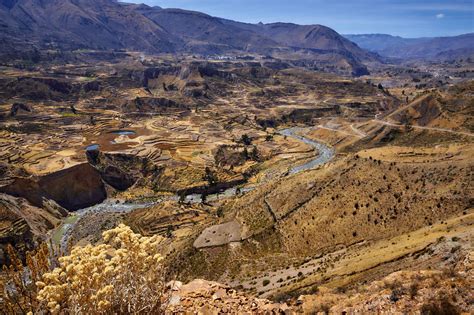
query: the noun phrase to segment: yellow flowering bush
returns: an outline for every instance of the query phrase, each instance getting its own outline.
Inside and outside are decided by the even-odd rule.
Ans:
[[[127,226],[122,224],[116,228],[103,233],[104,243],[96,246],[74,247],[69,256],[59,257],[59,266],[50,272],[44,274],[41,281],[35,282],[38,289],[37,300],[53,314],[65,312],[76,314],[141,313],[159,313],[165,303],[164,288],[164,274],[161,262],[162,258],[158,251],[158,245],[162,238],[158,236],[145,237],[135,233]]]
[[[57,256],[54,248],[44,243],[42,243],[35,252],[31,252],[27,253],[25,259],[26,265],[24,265],[18,254],[11,245],[7,245],[7,254],[10,264],[2,266],[2,275],[0,278],[0,308],[4,313],[11,314],[15,314],[20,313],[24,314],[33,312],[38,309],[39,304],[36,298],[36,293],[38,289],[36,282],[42,280],[42,275],[50,271],[57,262]]]

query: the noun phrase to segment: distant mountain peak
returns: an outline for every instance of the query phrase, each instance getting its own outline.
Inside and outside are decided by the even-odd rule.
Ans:
[[[356,43],[361,47],[387,57],[407,59],[452,59],[466,57],[470,57],[474,52],[474,33],[469,33],[451,37],[415,38],[405,38],[398,36],[394,36],[387,34],[371,34],[343,35],[348,39]]]

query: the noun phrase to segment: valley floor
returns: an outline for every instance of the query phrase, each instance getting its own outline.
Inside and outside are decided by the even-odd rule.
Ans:
[[[371,77],[355,79],[290,67],[279,70],[277,61],[210,62],[189,57],[179,62],[161,57],[142,62],[133,53],[124,60],[30,70],[0,67],[0,263],[7,264],[7,244],[13,242],[22,259],[41,242],[49,242],[64,255],[76,246],[102,243],[102,233],[124,223],[143,236],[163,236],[159,250],[168,271],[184,282],[202,278],[201,286],[208,288],[199,301],[203,302],[217,294],[248,299],[265,308],[301,312],[402,312],[447,304],[465,312],[472,312],[472,300],[467,293],[472,284],[474,172],[473,85],[470,81],[435,89],[410,88],[410,98],[398,89],[412,82],[400,77],[390,77],[399,85],[391,90],[370,83]],[[177,295],[197,286],[195,281]],[[185,299],[190,306],[197,307],[190,298]],[[252,310],[252,303],[239,305]],[[419,290],[411,286],[418,281]],[[178,302],[176,312],[183,310]]]

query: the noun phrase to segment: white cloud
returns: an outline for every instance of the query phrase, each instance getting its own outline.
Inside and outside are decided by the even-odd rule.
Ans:
[[[445,17],[445,14],[444,13],[440,13],[436,15],[437,20],[438,19],[441,19]]]

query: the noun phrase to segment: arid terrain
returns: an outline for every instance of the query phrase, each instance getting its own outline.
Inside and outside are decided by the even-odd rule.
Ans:
[[[25,263],[29,253],[45,242],[61,256],[80,246],[103,244],[102,233],[123,223],[144,237],[160,237],[159,251],[166,269],[165,280],[179,280],[171,293],[169,313],[196,312],[213,313],[403,313],[442,314],[473,313],[474,179],[474,63],[468,58],[394,61],[366,51],[326,27],[285,24],[246,24],[185,11],[102,2],[104,11],[115,21],[123,5],[138,28],[145,28],[160,38],[142,37],[131,44],[97,33],[91,47],[77,49],[88,40],[80,23],[70,26],[71,41],[56,50],[43,48],[45,34],[66,35],[45,28],[46,22],[37,18],[32,37],[38,44],[39,60],[1,55],[0,76],[0,266],[11,265],[10,244]],[[13,40],[23,26],[11,17],[23,17],[17,4],[1,4],[0,17],[9,14],[9,31],[2,34],[9,46],[22,47]],[[192,23],[202,23],[214,32],[190,31]],[[166,39],[167,48],[159,51],[149,50]],[[184,27],[167,31],[177,18]],[[241,45],[250,43],[255,47],[242,53]],[[94,46],[103,41],[104,50]]]
[[[74,245],[99,241],[101,232],[124,222],[143,235],[158,234],[168,239],[163,249],[173,263],[172,268],[182,280],[200,278],[217,281],[265,297],[279,300],[309,293],[320,286],[346,290],[377,280],[400,269],[412,272],[455,267],[461,257],[472,250],[473,113],[472,82],[466,81],[440,88],[412,89],[408,101],[397,95],[399,87],[384,88],[371,83],[372,77],[353,79],[291,67],[276,70],[271,61],[217,61],[186,59],[175,61],[151,57],[144,62],[132,54],[112,63],[55,66],[48,69],[22,69],[2,68],[2,167],[3,245],[13,240],[20,253],[33,248],[37,242],[50,240],[64,251]],[[455,250],[458,254],[446,260],[445,254]]]

